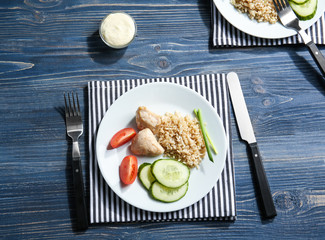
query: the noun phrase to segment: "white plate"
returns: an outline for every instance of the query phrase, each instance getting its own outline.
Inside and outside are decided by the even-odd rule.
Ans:
[[[250,35],[262,38],[272,39],[276,39],[280,38],[289,37],[297,34],[295,30],[285,28],[280,22],[273,24],[263,22],[263,24],[249,18],[247,14],[240,13],[230,2],[230,0],[214,0],[214,2],[219,11],[228,22],[238,29]],[[317,12],[313,18],[307,21],[301,21],[301,28],[306,29],[318,20],[325,10],[325,0],[319,0],[318,5]]]
[[[175,211],[191,205],[203,198],[213,187],[219,178],[224,167],[226,157],[227,145],[227,141],[223,125],[215,109],[200,95],[194,91],[186,87],[180,85],[169,83],[151,83],[139,86],[127,92],[116,100],[109,108],[101,122],[98,132],[96,146],[97,159],[101,173],[107,183],[110,187],[121,199],[138,208],[149,211],[158,212],[164,212]],[[135,115],[136,111],[139,106],[146,106],[152,111],[161,115],[167,112],[173,112],[177,111],[183,114],[193,114],[193,109],[200,108],[209,133],[218,151],[218,155],[214,155],[214,164],[206,156],[203,160],[200,165],[199,169],[191,169],[191,173],[189,181],[189,188],[187,193],[181,200],[171,203],[165,203],[157,201],[151,198],[147,190],[146,191],[137,178],[133,184],[126,186],[121,184],[119,176],[119,166],[123,158],[128,155],[132,154],[129,149],[130,143],[122,146],[116,149],[106,150],[108,144],[113,135],[121,129],[128,127],[132,127],[136,130]],[[151,162],[163,156],[156,157],[137,157],[139,165],[145,162]]]

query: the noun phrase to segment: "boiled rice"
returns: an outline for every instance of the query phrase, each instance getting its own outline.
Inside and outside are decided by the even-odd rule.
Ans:
[[[278,16],[273,3],[273,0],[230,0],[231,4],[235,6],[239,11],[243,13],[247,13],[250,18],[253,19],[257,20],[259,22],[268,22],[272,24],[276,23],[278,20]]]
[[[202,134],[200,128],[198,120],[196,118],[192,118],[188,115],[184,116],[177,112],[173,113],[167,113],[161,117],[161,123],[159,127],[159,131],[157,135],[158,141],[165,150],[165,156],[176,159],[182,162],[191,168],[198,167],[206,153],[206,149]]]

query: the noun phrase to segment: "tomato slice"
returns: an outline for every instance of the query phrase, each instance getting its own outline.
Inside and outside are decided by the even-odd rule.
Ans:
[[[121,164],[119,168],[119,173],[121,181],[125,184],[132,184],[135,180],[137,176],[138,168],[138,161],[136,157],[132,155],[128,155],[130,156],[127,156],[123,159]]]
[[[132,139],[136,134],[136,131],[132,128],[124,128],[117,132],[112,138],[110,142],[111,147],[114,148],[120,147],[122,145],[126,143]],[[109,146],[108,147],[109,149]]]

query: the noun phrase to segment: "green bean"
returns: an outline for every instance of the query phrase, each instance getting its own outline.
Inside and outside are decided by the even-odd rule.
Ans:
[[[201,111],[199,108],[198,110],[194,109],[194,113],[195,113],[199,121],[199,123],[203,137],[205,144],[208,156],[210,161],[214,162],[212,154],[209,146],[208,139],[205,127],[203,123],[201,112]]]
[[[206,129],[205,125],[203,123],[204,130],[205,132],[210,145],[212,148],[215,154],[219,154],[218,153],[215,146],[214,145],[207,130]],[[197,111],[198,110],[194,109],[194,114],[195,112],[196,117],[198,117]]]

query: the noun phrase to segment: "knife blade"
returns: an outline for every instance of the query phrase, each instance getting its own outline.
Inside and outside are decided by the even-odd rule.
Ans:
[[[227,81],[231,99],[235,115],[236,120],[239,130],[241,138],[247,142],[252,154],[253,164],[256,176],[257,182],[258,192],[260,193],[262,202],[261,209],[265,218],[272,218],[277,215],[272,196],[269,185],[260,154],[252,125],[244,97],[238,77],[236,73],[232,72],[227,74]]]

